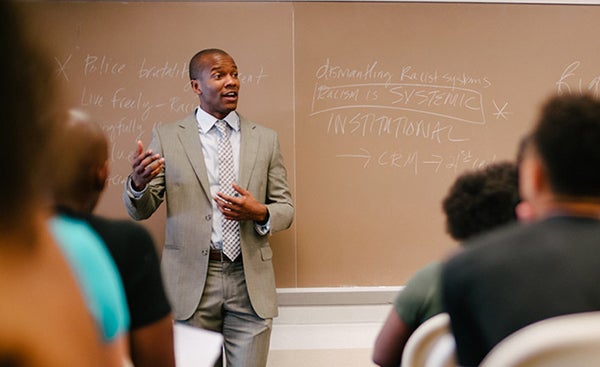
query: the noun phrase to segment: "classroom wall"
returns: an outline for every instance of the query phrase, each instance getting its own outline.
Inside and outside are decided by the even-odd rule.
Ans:
[[[581,91],[600,93],[600,55],[597,36],[600,32],[600,6],[590,5],[475,3],[349,2],[22,2],[29,28],[45,41],[69,105],[87,110],[102,123],[111,141],[111,173],[108,189],[99,206],[100,214],[127,217],[121,200],[122,185],[130,169],[130,160],[137,138],[148,144],[154,126],[177,120],[194,110],[198,102],[188,85],[187,62],[196,51],[208,47],[224,48],[234,57],[240,69],[242,86],[238,112],[278,131],[296,206],[296,218],[292,229],[272,236],[278,288],[400,285],[425,262],[445,255],[457,247],[445,233],[440,203],[453,179],[464,171],[514,157],[519,137],[531,127],[540,104],[549,94]],[[145,223],[160,246],[164,238],[165,211],[163,207]]]

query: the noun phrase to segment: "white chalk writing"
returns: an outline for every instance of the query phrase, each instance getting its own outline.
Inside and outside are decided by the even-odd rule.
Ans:
[[[485,115],[483,105],[483,96],[476,90],[438,85],[390,83],[354,84],[332,86],[316,83],[313,94],[311,116],[330,111],[355,108],[368,109],[385,109],[409,111],[428,115],[453,119],[458,121],[476,124],[485,124]]]
[[[391,116],[382,114],[366,112],[357,112],[353,114],[348,114],[337,112],[331,112],[327,127],[327,133],[331,135],[358,135],[363,137],[368,136],[388,136],[397,139],[403,137],[416,137],[440,143],[447,142],[451,143],[467,141],[469,138],[457,136],[454,133],[454,126],[438,121],[426,121],[422,119],[412,120],[405,116]]]
[[[417,150],[412,150],[404,153],[401,149],[392,151],[386,150],[378,152],[372,152],[365,148],[359,148],[357,153],[349,153],[337,154],[335,158],[346,159],[357,159],[360,163],[362,160],[362,168],[379,167],[387,168],[408,169],[416,175],[423,172],[419,171],[428,167],[432,169],[434,173],[439,173],[443,169],[456,173],[464,169],[478,169],[496,161],[496,154],[486,159],[474,156],[470,150],[461,150],[453,154],[422,153]]]
[[[145,57],[141,62],[141,63],[138,69],[138,78],[143,79],[154,79],[177,78],[189,78],[189,69],[187,63],[165,61],[161,64],[157,65],[147,65],[147,60]]]
[[[330,58],[327,58],[324,64],[319,67],[318,68],[315,75],[318,80],[344,79],[368,81],[384,81],[389,82],[392,80],[393,74],[384,70],[378,70],[377,67],[379,62],[375,61],[369,64],[363,69],[354,69],[332,64]]]
[[[59,76],[63,76],[67,82],[68,80],[69,82],[69,78],[67,74],[68,65],[72,57],[71,53],[65,60],[61,62],[57,57],[54,57],[54,58],[58,65],[58,70],[57,68],[56,75]]]
[[[591,93],[596,97],[600,96],[600,75],[593,76],[586,80],[577,74],[581,65],[581,61],[574,61],[565,68],[556,84],[558,94],[583,93]]]
[[[119,75],[124,73],[126,66],[126,64],[113,60],[112,58],[105,55],[99,56],[87,54],[84,60],[84,67],[83,72],[84,76],[92,74],[96,74],[103,75],[108,74],[115,75]]]

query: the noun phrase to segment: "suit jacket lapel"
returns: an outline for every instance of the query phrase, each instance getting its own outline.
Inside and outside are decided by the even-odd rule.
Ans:
[[[192,114],[180,121],[178,134],[180,141],[205,194],[209,201],[212,200],[210,190],[210,186],[205,163],[200,139],[198,131],[198,124],[194,114]]]
[[[247,189],[249,187],[249,183],[252,171],[253,171],[260,141],[259,135],[256,131],[256,125],[240,115],[240,125],[241,137],[239,171],[239,185],[243,188]]]

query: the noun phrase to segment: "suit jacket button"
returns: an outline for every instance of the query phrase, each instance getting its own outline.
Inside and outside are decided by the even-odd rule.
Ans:
[[[205,218],[208,222],[209,221],[212,219],[212,215],[208,214],[210,215],[206,215]]]
[[[206,249],[203,249],[202,252],[201,252],[203,256],[207,256],[209,253],[210,252]]]

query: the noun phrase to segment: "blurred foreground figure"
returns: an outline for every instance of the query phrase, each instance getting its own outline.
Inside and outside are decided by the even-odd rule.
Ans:
[[[590,96],[555,96],[546,103],[526,145],[520,165],[519,180],[521,196],[530,206],[535,219],[525,225],[511,227],[473,241],[468,250],[449,260],[442,273],[442,290],[446,309],[451,318],[451,326],[457,342],[458,363],[462,366],[477,366],[489,351],[500,341],[515,331],[535,322],[559,315],[600,310],[600,289],[597,284],[600,273],[600,169],[600,105],[600,101]]]
[[[0,185],[0,366],[109,366],[100,334],[87,307],[71,268],[49,231],[48,222],[50,215],[45,179],[50,164],[47,153],[54,141],[52,132],[60,129],[58,115],[57,92],[53,83],[50,65],[19,27],[19,15],[9,2],[3,0],[0,4],[0,38],[4,53],[0,59],[0,108],[2,115],[0,122],[0,154],[3,158],[3,174]]]

